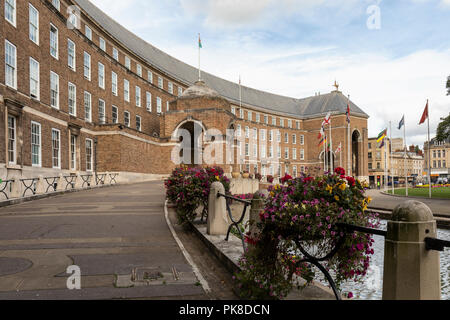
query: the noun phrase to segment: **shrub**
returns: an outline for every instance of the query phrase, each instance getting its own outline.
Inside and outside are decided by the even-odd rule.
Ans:
[[[167,199],[171,201],[175,206],[175,208],[179,224],[184,224],[189,221],[193,221],[196,217],[196,211],[198,207],[202,205],[206,209],[208,207],[208,200],[211,184],[216,181],[220,182],[224,185],[226,192],[229,192],[230,182],[228,178],[224,174],[224,170],[218,167],[198,168],[185,168],[181,167],[175,169],[169,178],[165,181],[166,193]],[[208,213],[205,209],[203,213]]]
[[[248,299],[279,299],[285,297],[295,287],[300,288],[299,277],[304,278],[309,285],[315,277],[315,271],[303,261],[303,256],[298,249],[300,245],[315,256],[322,257],[331,252],[342,237],[343,243],[337,253],[324,266],[335,274],[335,281],[338,288],[343,281],[351,280],[360,281],[365,276],[369,266],[371,256],[374,252],[372,248],[374,242],[370,234],[354,233],[347,235],[337,227],[336,223],[345,223],[367,227],[378,227],[377,215],[365,213],[371,199],[364,196],[364,187],[359,181],[345,175],[344,169],[338,168],[335,173],[317,177],[305,176],[295,179],[285,176],[283,180],[285,185],[269,186],[269,196],[265,203],[265,208],[260,214],[260,221],[256,225],[261,232],[256,235],[247,233],[246,239],[251,249],[245,252],[240,262],[241,271],[235,276],[242,297]]]

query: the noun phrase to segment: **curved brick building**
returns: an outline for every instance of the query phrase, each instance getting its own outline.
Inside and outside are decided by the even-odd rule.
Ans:
[[[276,175],[287,173],[296,174],[308,168],[323,166],[323,149],[319,147],[317,138],[322,121],[329,111],[332,115],[333,150],[342,144],[342,152],[334,155],[334,166],[342,165],[358,178],[368,179],[368,159],[366,147],[368,143],[367,114],[350,101],[350,131],[346,123],[347,97],[337,90],[327,94],[301,99],[282,96],[238,85],[207,73],[202,73],[202,82],[198,82],[198,70],[164,53],[138,37],[113,20],[87,0],[1,0],[0,5],[0,59],[2,63],[0,74],[0,178],[50,176],[61,173],[94,172],[120,172],[122,181],[149,178],[168,174],[176,165],[172,160],[180,139],[175,135],[182,128],[192,133],[197,128],[203,133],[213,128],[225,133],[228,128],[236,133],[238,152],[238,165],[234,166],[224,159],[216,163],[229,172],[237,169]],[[195,153],[203,154],[212,141],[192,139],[192,159]]]

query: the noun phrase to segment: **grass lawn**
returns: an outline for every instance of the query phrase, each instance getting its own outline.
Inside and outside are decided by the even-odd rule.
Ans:
[[[442,188],[432,188],[432,198],[446,199],[450,199],[450,188],[448,187],[444,187]],[[408,195],[414,197],[428,197],[429,195],[429,189],[427,188],[417,188],[413,189],[409,188],[408,191]],[[406,189],[395,189],[395,194],[397,195],[401,195],[405,196],[406,194]],[[392,190],[387,191],[391,194],[392,194]]]

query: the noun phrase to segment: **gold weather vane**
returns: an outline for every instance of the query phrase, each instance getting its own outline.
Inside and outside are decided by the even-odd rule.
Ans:
[[[339,88],[339,85],[335,79],[334,85],[333,85],[336,89],[337,92]]]

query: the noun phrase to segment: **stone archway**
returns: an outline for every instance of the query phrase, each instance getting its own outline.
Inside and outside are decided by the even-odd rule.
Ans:
[[[352,156],[351,160],[352,164],[352,172],[355,177],[361,176],[362,173],[360,163],[361,154],[360,145],[361,135],[358,130],[355,130],[352,135]]]
[[[186,120],[180,124],[177,128],[174,133],[173,138],[180,143],[180,151],[179,155],[181,164],[186,165],[190,167],[195,167],[202,164],[203,144],[203,136],[205,132],[205,128],[201,122],[193,120]]]

